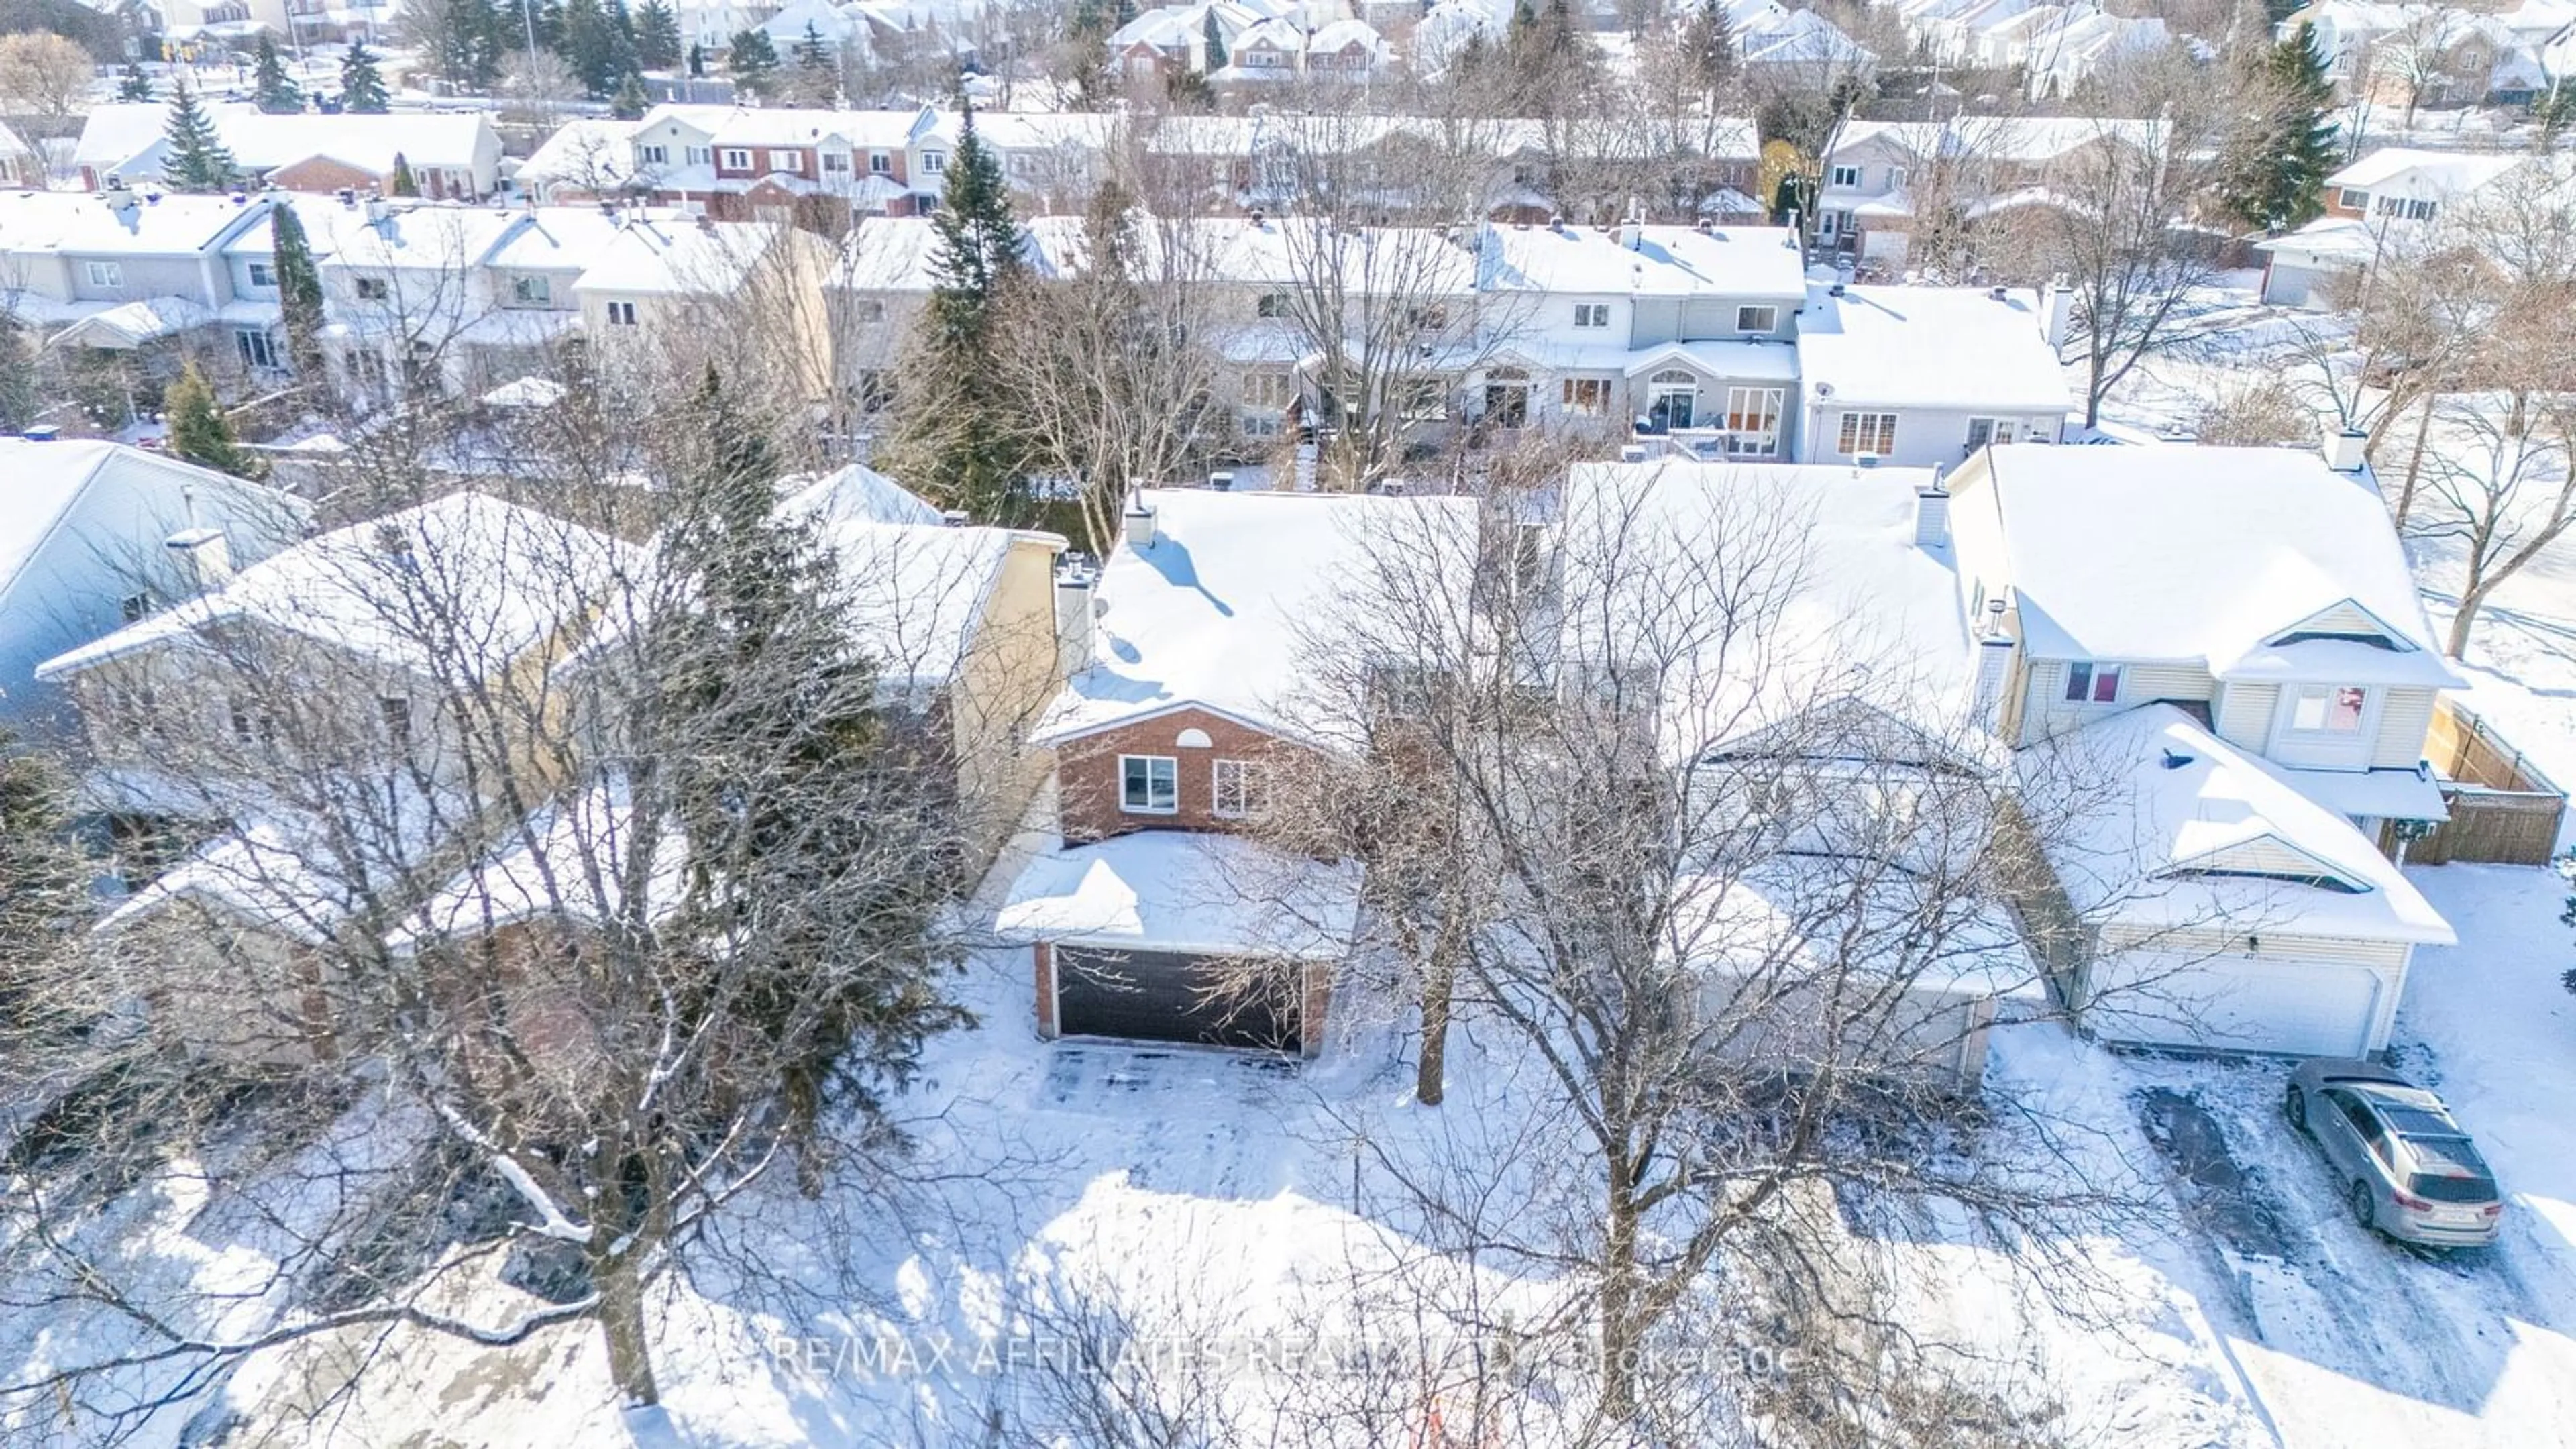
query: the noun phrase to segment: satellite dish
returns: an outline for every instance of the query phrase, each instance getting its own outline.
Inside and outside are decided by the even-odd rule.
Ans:
[[[1830,382],[1818,381],[1814,386],[1813,391],[1815,396],[1821,399],[1827,399],[1833,396],[1834,390]]]

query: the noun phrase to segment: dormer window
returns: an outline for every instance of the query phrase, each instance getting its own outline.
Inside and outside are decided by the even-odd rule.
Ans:
[[[2063,697],[2067,702],[2105,704],[2118,703],[2122,680],[2122,666],[2089,661],[2073,662],[2068,667],[2068,678]]]
[[[2361,731],[2368,701],[2368,691],[2360,686],[2328,685],[2298,685],[2289,702],[2290,714],[2286,729],[2301,733],[2329,735],[2350,735]]]

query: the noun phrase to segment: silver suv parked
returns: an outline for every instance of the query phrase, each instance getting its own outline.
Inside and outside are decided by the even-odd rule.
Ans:
[[[2383,1067],[2361,1060],[2321,1058],[2307,1061],[2296,1070],[2284,1095],[2285,1115],[2317,1143],[2342,1182],[2350,1209],[2361,1224],[2401,1241],[2435,1247],[2480,1247],[2495,1241],[2504,1207],[2493,1173],[2439,1097]]]

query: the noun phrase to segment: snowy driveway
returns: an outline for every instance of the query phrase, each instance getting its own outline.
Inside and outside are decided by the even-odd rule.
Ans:
[[[2576,999],[2559,990],[2556,975],[2576,954],[2576,937],[2555,920],[2566,890],[2548,871],[2508,867],[2452,866],[2409,873],[2461,931],[2461,946],[2421,953],[2400,1015],[2397,1065],[2443,1093],[2486,1150],[2513,1200],[2505,1237],[2493,1251],[2447,1256],[2392,1245],[2354,1223],[2320,1154],[2280,1114],[2288,1062],[2122,1058],[2142,1124],[2165,1151],[2201,1248],[2234,1301],[2205,1305],[2289,1446],[2576,1445]]]

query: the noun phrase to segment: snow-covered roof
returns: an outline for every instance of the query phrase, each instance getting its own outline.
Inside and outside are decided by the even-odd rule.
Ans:
[[[1704,297],[1803,298],[1804,262],[1790,232],[1781,228],[1637,226],[1637,245],[1627,245],[1628,229],[1490,225],[1484,228],[1481,279],[1485,289],[1563,294],[1609,294],[1662,299]]]
[[[373,114],[263,113],[254,106],[217,103],[205,107],[225,148],[246,172],[262,173],[315,157],[326,157],[377,175],[390,173],[397,154],[415,171],[425,168],[471,170],[484,159],[498,160],[499,143],[488,113],[479,111]],[[76,162],[104,175],[120,175],[131,181],[159,179],[169,106],[160,102],[118,102],[91,107],[75,152]]]
[[[2324,184],[2329,188],[2377,189],[2404,182],[2410,194],[2431,198],[2466,194],[2518,168],[2527,158],[2517,155],[2443,151],[2389,145],[2370,152],[2329,176]]]
[[[1932,742],[1957,738],[1968,703],[1971,648],[1950,558],[1916,543],[1917,493],[1935,480],[1931,469],[1666,460],[1650,463],[1578,463],[1569,472],[1560,512],[1559,591],[1569,600],[1565,647],[1571,660],[1662,666],[1662,734],[1666,753],[1677,761],[1853,701],[1901,722]],[[1716,600],[1762,599],[1729,621]]]
[[[552,133],[516,169],[512,177],[522,189],[540,189],[561,184],[600,190],[625,184],[638,174],[632,142],[640,122],[585,117],[572,119]]]
[[[1963,116],[1943,122],[1853,120],[1838,135],[1828,159],[1838,159],[1861,150],[1884,150],[1913,158],[1955,157],[2029,165],[2054,160],[2098,141],[2113,141],[2141,151],[2162,145],[2164,125],[2154,120],[2078,116],[2048,117]]]
[[[1882,980],[1902,982],[1910,993],[2045,1000],[2039,971],[2009,915],[1998,905],[1977,903],[1957,889],[1955,878],[1917,878],[1879,862],[1842,860],[1827,856],[1782,856],[1736,875],[1679,875],[1659,952],[1694,971],[1748,980],[1758,988],[1793,999],[1821,982],[1849,979],[1862,991]],[[1928,1051],[1956,1053],[1957,1041],[1920,1042]],[[1888,1031],[1856,1022],[1863,1031]]]
[[[250,621],[440,680],[488,676],[589,615],[617,578],[633,569],[633,546],[570,522],[467,489],[379,519],[328,532],[243,570],[224,586],[49,660],[37,669],[38,679],[57,678],[142,649],[186,641],[199,630],[234,621]]]
[[[613,771],[570,796],[547,803],[507,832],[494,849],[421,902],[386,940],[397,953],[415,950],[432,938],[468,936],[517,922],[540,918],[585,925],[608,924],[624,915],[627,885],[640,867],[643,873],[646,918],[657,921],[667,918],[680,901],[687,859],[687,839],[676,824],[666,824],[645,840],[639,836],[629,782],[623,771]],[[649,844],[650,860],[634,858]]]
[[[2175,706],[2156,704],[2122,712],[2019,752],[2021,785],[2044,817],[2063,825],[2043,832],[2042,848],[2076,912],[2098,923],[2107,920],[2162,929],[2293,930],[2302,935],[2448,944],[2455,939],[2450,927],[2383,854],[2342,816],[2308,797],[2280,767],[2227,745]],[[2265,873],[2287,853],[2304,879]]]
[[[197,254],[228,239],[237,229],[266,217],[266,202],[254,197],[237,202],[228,196],[162,194],[156,191],[126,193],[114,201],[84,192],[0,190],[0,254],[52,253],[83,256],[176,256]]]
[[[127,510],[164,535],[189,521],[190,499],[201,500],[210,514],[221,504],[224,515],[266,513],[275,519],[271,533],[292,537],[310,512],[309,505],[289,494],[209,470],[170,456],[101,440],[32,441],[0,437],[0,478],[6,478],[7,508],[0,508],[0,603],[5,603],[27,564],[50,543],[61,539],[61,525],[96,491],[115,492],[133,501]],[[247,559],[262,540],[245,533],[233,539],[237,559]],[[62,539],[87,549],[101,546],[99,542]]]
[[[1039,854],[1018,875],[996,917],[996,932],[1009,940],[1067,942],[1145,950],[1189,951],[1329,960],[1346,955],[1356,930],[1361,872],[1357,862],[1323,863],[1236,835],[1205,832],[1141,831]]]
[[[186,297],[164,296],[129,301],[76,321],[52,338],[53,345],[127,350],[210,323],[215,311]]]
[[[784,509],[813,518],[824,527],[863,523],[945,526],[941,511],[888,476],[858,463],[819,476],[795,475],[780,481]]]
[[[738,288],[778,241],[777,230],[755,224],[703,221],[693,225],[647,221],[623,226],[603,247],[577,283],[581,291],[624,294],[723,294]]]
[[[1447,536],[1462,541],[1446,553],[1461,559],[1471,554],[1477,513],[1472,501],[1461,498],[1147,489],[1140,500],[1155,511],[1158,540],[1141,550],[1121,544],[1104,563],[1095,593],[1101,605],[1091,666],[1076,673],[1042,719],[1036,738],[1048,743],[1182,705],[1205,706],[1286,733],[1298,733],[1296,699],[1304,683],[1305,630],[1329,627],[1332,612],[1360,577],[1386,561],[1373,557],[1372,533],[1408,540]]]
[[[182,901],[198,903],[242,923],[310,945],[325,945],[369,896],[421,866],[431,845],[471,816],[462,801],[422,793],[400,770],[380,778],[343,774],[312,783],[326,793],[322,815],[257,799],[230,804],[233,826],[198,845],[187,857],[120,904],[92,929],[102,937],[123,931]],[[184,785],[168,803],[180,809],[225,804]]]
[[[2039,296],[2030,290],[2008,290],[2000,300],[1985,288],[1852,286],[1833,296],[1825,287],[1812,288],[1798,327],[1799,369],[1811,392],[1838,407],[1873,405],[2020,412],[2064,412],[2073,402],[2063,368],[2041,329]]]
[[[1963,552],[1999,556],[2017,602],[2022,646],[2032,658],[2196,663],[2220,677],[2292,678],[2303,661],[2328,670],[2360,669],[2344,682],[2457,684],[2440,661],[2416,588],[2379,493],[2366,478],[2336,473],[2305,449],[2205,447],[2069,448],[2018,445],[1995,448],[1958,478],[1952,518]],[[2270,646],[2346,603],[2376,620],[2403,650],[2356,645],[2329,658],[2314,651],[2329,638]]]

